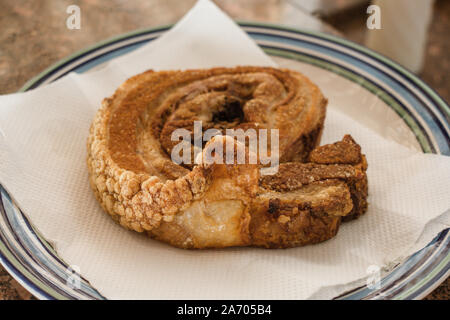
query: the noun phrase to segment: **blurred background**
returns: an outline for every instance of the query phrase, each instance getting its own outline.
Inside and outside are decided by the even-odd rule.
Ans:
[[[278,0],[215,0],[214,2],[234,19],[277,23],[293,27],[333,34],[369,47],[384,54],[414,72],[434,89],[448,102],[450,101],[450,0],[444,0]],[[59,60],[75,52],[107,38],[138,29],[147,28],[174,23],[178,20],[195,4],[196,0],[50,0],[29,1],[25,0],[0,0],[0,94],[13,93],[22,87],[28,80]],[[0,299],[34,299],[31,295],[24,289],[0,266]],[[66,21],[69,15],[66,11],[68,6],[74,4],[79,6],[81,11],[81,28],[72,30],[66,28]],[[450,299],[450,282],[448,278],[444,283],[425,299]],[[367,22],[369,17],[376,18],[376,12],[367,9],[375,3],[381,10],[381,29],[369,29]]]

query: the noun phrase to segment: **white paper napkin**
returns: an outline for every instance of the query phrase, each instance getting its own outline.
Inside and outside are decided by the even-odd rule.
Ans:
[[[344,224],[335,238],[322,244],[285,250],[269,250],[253,248],[232,248],[220,250],[190,251],[173,248],[122,228],[113,222],[97,203],[89,186],[86,164],[86,140],[90,123],[103,98],[112,94],[117,86],[130,76],[150,68],[163,69],[245,65],[275,65],[243,31],[209,1],[201,0],[174,28],[159,39],[125,56],[115,59],[102,69],[83,75],[71,74],[47,86],[29,92],[0,96],[0,181],[12,195],[37,229],[55,246],[58,253],[69,264],[78,266],[82,275],[107,298],[140,299],[299,299],[313,297],[330,298],[350,283],[367,276],[366,271],[369,265],[385,266],[402,258],[431,239],[432,235],[450,225],[448,216],[440,216],[440,224],[417,241],[428,222],[444,213],[450,206],[450,158],[419,153],[389,141],[332,107],[328,111],[323,142],[339,141],[345,133],[350,133],[361,144],[369,162],[370,205],[367,214],[358,220]]]

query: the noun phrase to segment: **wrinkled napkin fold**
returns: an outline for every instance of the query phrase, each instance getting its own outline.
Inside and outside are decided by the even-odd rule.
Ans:
[[[274,62],[230,19],[209,1],[200,0],[192,10],[166,34],[133,52],[112,60],[97,70],[83,74],[72,73],[54,82],[32,91],[0,97],[0,181],[12,195],[30,220],[46,239],[54,245],[58,253],[68,264],[77,266],[85,278],[107,298],[125,299],[275,299],[330,298],[357,283],[363,283],[369,265],[389,266],[425,244],[439,231],[450,226],[449,215],[442,215],[450,208],[450,161],[448,157],[420,153],[387,140],[333,106],[333,93],[324,91],[330,102],[323,139],[324,143],[340,140],[344,134],[350,133],[362,147],[369,161],[370,206],[366,215],[357,220],[343,225],[335,238],[322,244],[284,250],[267,250],[255,248],[232,248],[220,250],[190,251],[173,248],[121,228],[101,210],[90,189],[86,165],[86,141],[91,121],[103,98],[109,96],[126,78],[148,69],[178,69],[244,65],[275,66]],[[311,80],[315,81],[315,73],[310,73]]]

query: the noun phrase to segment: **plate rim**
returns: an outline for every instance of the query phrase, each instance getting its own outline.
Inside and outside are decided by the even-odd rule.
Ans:
[[[450,118],[450,107],[440,94],[429,85],[419,76],[410,71],[399,63],[376,51],[363,46],[352,41],[338,36],[322,32],[302,29],[279,24],[264,22],[258,22],[246,20],[236,20],[237,24],[241,27],[249,26],[262,27],[285,31],[308,34],[332,41],[349,47],[385,63],[410,79],[421,88],[432,95]],[[60,66],[81,55],[106,44],[110,44],[114,42],[150,32],[163,31],[171,28],[175,24],[164,24],[155,27],[147,28],[141,28],[114,36],[113,36],[89,46],[83,48],[59,60],[36,75],[26,82],[17,92],[22,92],[26,91],[37,81],[49,73],[60,67]]]
[[[369,49],[345,39],[336,36],[314,31],[299,29],[277,24],[248,21],[237,21],[241,27],[250,26],[259,27],[312,35],[317,37],[326,39],[346,46],[355,49],[359,52],[368,55],[373,58],[381,59],[390,64],[396,71],[401,73],[406,76],[409,80],[413,80],[414,86],[420,85],[425,90],[431,92],[434,102],[438,102],[443,105],[442,110],[447,121],[450,116],[450,109],[447,104],[439,94],[429,86],[421,79],[397,63]],[[165,31],[174,25],[170,24],[149,28],[144,28],[114,36],[77,51],[63,59],[59,60],[26,82],[18,92],[23,92],[28,90],[36,83],[65,64],[80,57],[82,55],[91,51],[94,51],[100,47],[144,34],[159,31]],[[32,283],[28,283],[29,279],[19,271],[14,272],[10,266],[4,266],[9,263],[0,250],[0,262],[11,275],[22,285],[29,291],[39,298],[47,299],[50,297],[43,291],[41,292],[39,288]],[[435,289],[444,280],[450,275],[450,262],[447,265],[447,272],[437,281],[418,294],[416,298],[422,298]],[[450,256],[449,252],[446,256]],[[0,245],[2,241],[0,238]],[[47,241],[42,237],[45,242]]]

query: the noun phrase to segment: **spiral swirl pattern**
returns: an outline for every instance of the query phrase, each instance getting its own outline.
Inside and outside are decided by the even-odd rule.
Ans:
[[[140,232],[146,232],[153,237],[179,247],[190,248],[221,247],[241,245],[259,245],[270,247],[298,245],[308,243],[304,241],[290,243],[270,239],[271,243],[252,240],[252,215],[257,217],[256,211],[261,211],[261,179],[257,165],[177,164],[171,160],[171,153],[176,143],[171,138],[173,131],[181,128],[193,135],[195,121],[201,121],[202,130],[214,128],[225,134],[226,129],[279,129],[279,162],[304,162],[319,140],[325,116],[327,102],[320,91],[309,79],[297,72],[281,69],[257,67],[238,67],[201,70],[145,72],[129,79],[119,87],[112,97],[105,99],[92,124],[88,140],[88,166],[91,184],[98,201],[109,214],[124,227]],[[350,194],[343,181],[325,177],[326,181],[318,181],[335,196],[346,200],[340,204],[348,213],[351,209],[349,205]],[[328,222],[324,216],[323,228],[334,234],[341,218]],[[311,185],[308,193],[313,195],[319,187]],[[297,196],[310,202],[306,194]],[[206,149],[209,143],[203,143],[201,148]],[[260,204],[254,205],[257,197]]]

